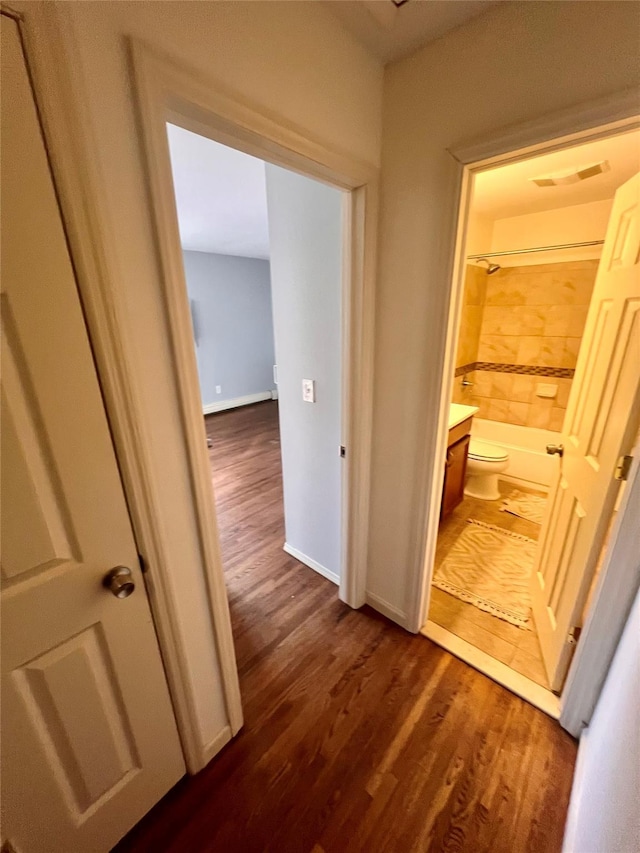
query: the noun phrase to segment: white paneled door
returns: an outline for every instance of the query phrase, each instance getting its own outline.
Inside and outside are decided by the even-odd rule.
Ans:
[[[620,483],[616,478],[616,468],[622,457],[631,452],[640,419],[640,174],[617,189],[590,307],[562,434],[563,453],[543,524],[536,568],[532,580],[533,613],[540,640],[542,653],[552,689],[560,690],[570,659],[573,642],[571,630],[580,624],[582,611],[609,522]]]
[[[16,22],[3,14],[2,19],[2,223],[2,595],[2,840],[22,853],[108,851],[184,773],[183,757],[86,330]],[[125,567],[107,589],[102,580],[116,566]]]

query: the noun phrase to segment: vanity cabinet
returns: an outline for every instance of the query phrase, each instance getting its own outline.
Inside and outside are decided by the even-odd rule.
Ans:
[[[466,470],[469,447],[472,418],[469,417],[449,430],[442,501],[440,519],[444,519],[463,501]]]

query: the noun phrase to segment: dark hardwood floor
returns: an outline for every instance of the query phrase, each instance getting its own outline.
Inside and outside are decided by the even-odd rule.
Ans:
[[[368,608],[355,612],[339,602],[335,586],[281,551],[284,540],[277,404],[271,402],[207,417],[206,428],[214,443],[210,453],[245,715],[245,728],[198,776],[182,780],[118,846],[115,850],[191,853],[226,851],[296,853],[402,853],[441,851],[553,853],[560,850],[577,744],[556,722],[422,637],[411,635]]]

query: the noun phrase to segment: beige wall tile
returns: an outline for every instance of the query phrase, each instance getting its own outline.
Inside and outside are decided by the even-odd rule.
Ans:
[[[588,305],[553,305],[548,307],[545,320],[543,334],[546,336],[562,336],[581,337],[583,333],[588,310]]]
[[[489,419],[501,421],[505,422],[508,414],[509,406],[509,402],[505,400],[499,400],[489,399],[487,409],[486,417]]]
[[[530,406],[527,422],[527,426],[546,429],[549,428],[550,419],[554,401],[549,399],[534,398]]]
[[[541,364],[542,337],[522,336],[519,340],[516,363],[526,365],[536,365]]]
[[[518,347],[518,337],[514,336],[507,336],[487,335],[481,337],[478,352],[478,360],[483,361],[501,363],[515,363]]]
[[[581,338],[572,338],[570,337],[565,339],[565,342],[563,350],[563,359],[560,365],[561,367],[575,368],[581,343]]]
[[[491,391],[492,381],[495,374],[490,371],[483,371],[479,370],[475,372],[474,385],[474,393],[480,396],[488,397],[491,396]]]
[[[526,301],[525,291],[519,284],[517,279],[513,280],[506,280],[501,271],[488,278],[487,285],[485,306],[492,306],[498,305],[509,306],[524,305]]]
[[[512,374],[495,372],[492,375],[490,390],[490,396],[494,399],[498,399],[511,400],[511,391],[514,375]]]
[[[511,401],[508,406],[507,419],[509,423],[521,425],[526,425],[529,417],[530,405],[529,403],[515,402]]]
[[[533,394],[536,381],[536,377],[527,375],[514,374],[513,377],[510,399],[517,402],[529,402]]]
[[[566,409],[558,407],[552,407],[547,429],[558,431],[562,431]]]
[[[569,396],[572,385],[572,379],[564,378],[560,378],[556,380],[558,385],[558,392],[554,402],[557,407],[566,408],[567,406]]]

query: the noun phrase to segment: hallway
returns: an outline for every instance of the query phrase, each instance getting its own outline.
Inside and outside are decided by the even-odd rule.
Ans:
[[[551,719],[420,636],[407,633],[367,607],[355,612],[337,600],[337,587],[281,551],[284,540],[277,403],[267,402],[206,417],[206,429],[213,442],[210,454],[246,724],[237,737],[196,777],[183,779],[116,848],[117,852],[134,851],[281,853],[382,853],[450,850],[501,853],[560,851],[576,751],[576,742]]]

